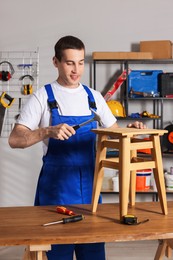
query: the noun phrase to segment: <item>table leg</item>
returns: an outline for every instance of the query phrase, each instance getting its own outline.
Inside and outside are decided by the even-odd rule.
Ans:
[[[45,252],[51,250],[51,245],[32,245],[28,246],[25,250],[24,257],[23,255],[23,260],[47,260],[47,257]]]
[[[167,258],[171,258],[172,254],[173,244],[173,239],[166,239],[164,240],[159,240],[159,245],[156,252],[154,260],[162,260],[165,255]]]
[[[167,244],[165,240],[159,240],[159,246],[158,247],[155,255],[154,260],[162,260],[165,254],[165,249],[166,251]]]

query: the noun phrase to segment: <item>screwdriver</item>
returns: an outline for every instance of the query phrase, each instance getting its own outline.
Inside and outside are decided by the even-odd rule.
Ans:
[[[76,215],[73,211],[68,209],[65,207],[61,206],[57,206],[56,209],[57,212],[62,214],[69,215]]]
[[[52,222],[48,222],[50,223],[43,224],[43,226],[47,226],[61,223],[64,224],[74,222],[80,221],[84,219],[84,216],[82,215],[76,215],[71,217],[65,218],[61,218],[63,219],[58,221]]]

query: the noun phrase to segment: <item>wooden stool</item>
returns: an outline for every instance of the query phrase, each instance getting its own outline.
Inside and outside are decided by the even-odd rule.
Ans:
[[[131,206],[135,206],[136,174],[136,170],[149,169],[153,169],[154,176],[158,193],[158,195],[162,211],[163,214],[167,215],[167,206],[165,184],[164,179],[163,168],[160,144],[160,136],[167,132],[166,130],[148,129],[124,128],[117,128],[116,130],[112,130],[108,129],[93,129],[92,131],[98,134],[98,138],[96,160],[93,189],[92,206],[92,212],[96,212],[98,203],[99,196],[101,191],[102,183],[104,175],[104,167],[106,168],[119,169],[119,196],[120,218],[121,221],[122,216],[126,215],[128,210],[128,197],[130,191],[130,202]],[[141,158],[137,157],[137,149],[151,149],[151,158]],[[107,148],[111,148],[119,150],[119,158],[106,158]],[[149,140],[145,140],[141,138],[147,135],[149,136]]]

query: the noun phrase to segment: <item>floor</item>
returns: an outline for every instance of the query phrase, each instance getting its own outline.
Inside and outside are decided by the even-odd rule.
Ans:
[[[132,241],[134,242],[110,243],[106,244],[107,260],[132,260],[154,260],[155,255],[158,245],[158,241]],[[169,258],[165,257],[161,260],[169,260],[167,259]],[[173,257],[172,257],[168,259],[170,260],[173,259]]]
[[[108,243],[106,245],[106,256],[107,256],[106,260],[154,260],[154,258],[158,245],[158,241],[134,241],[130,242]],[[22,257],[24,249],[23,247],[0,247],[0,260],[22,260]],[[173,257],[169,258],[165,257],[161,260],[172,260],[173,258]]]

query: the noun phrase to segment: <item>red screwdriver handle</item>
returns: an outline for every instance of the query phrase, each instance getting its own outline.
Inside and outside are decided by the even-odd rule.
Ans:
[[[57,206],[56,209],[57,212],[62,214],[69,215],[76,215],[73,211],[68,209],[65,207],[61,206]]]

